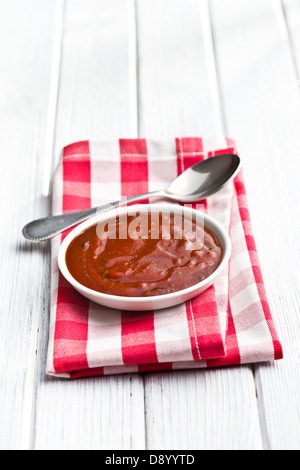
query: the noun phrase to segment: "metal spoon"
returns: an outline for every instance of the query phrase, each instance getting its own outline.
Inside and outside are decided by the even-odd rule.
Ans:
[[[98,213],[133,202],[154,197],[162,197],[182,202],[190,203],[194,201],[198,201],[211,195],[219,190],[237,174],[240,168],[240,159],[237,155],[231,154],[223,154],[199,162],[185,171],[172,182],[167,189],[138,195],[127,198],[97,207],[85,210],[39,219],[31,222],[22,229],[23,236],[29,240],[38,242],[48,240],[50,238]]]

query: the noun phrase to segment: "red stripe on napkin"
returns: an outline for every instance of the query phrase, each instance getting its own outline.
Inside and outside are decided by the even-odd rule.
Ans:
[[[146,139],[120,139],[119,142],[120,147],[121,169],[121,184],[122,198],[124,198],[148,192],[148,165],[147,146]],[[140,201],[141,204],[144,201]]]
[[[239,364],[241,363],[240,354],[236,332],[229,302],[228,301],[227,318],[227,324],[225,344],[226,356],[219,358],[214,358],[207,361],[207,367],[215,367],[228,365]]]
[[[140,313],[124,311],[122,314],[122,353],[124,364],[134,364],[153,363],[157,362],[157,356],[155,344],[154,325],[154,315],[152,311],[146,312],[138,312]]]
[[[76,362],[78,370],[88,368],[87,353],[88,325],[89,301],[78,293],[66,282],[61,273],[59,273],[59,282],[57,300],[56,320],[54,338],[53,364],[56,371],[72,369]],[[73,145],[68,146],[64,149],[63,156],[63,213],[90,208],[91,206],[90,188],[91,180],[91,169],[89,141]],[[76,185],[79,181],[87,186],[87,190],[84,194],[89,194],[89,197],[76,195],[77,190]],[[61,239],[63,240],[71,229],[63,232]],[[68,347],[64,355],[66,341],[68,343]],[[78,319],[78,312],[80,312],[80,319]],[[74,317],[78,320],[74,322]]]

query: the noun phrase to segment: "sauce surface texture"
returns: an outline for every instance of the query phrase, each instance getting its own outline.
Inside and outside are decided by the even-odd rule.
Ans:
[[[205,279],[215,271],[221,262],[223,252],[222,247],[217,237],[213,232],[191,220],[187,230],[182,231],[183,223],[182,216],[160,213],[154,230],[153,218],[149,214],[143,215],[143,231],[141,228],[142,224],[138,224],[138,216],[127,216],[126,221],[118,217],[105,231],[99,231],[99,226],[95,225],[78,235],[70,244],[66,253],[66,262],[69,272],[79,283],[93,290],[108,294],[131,297],[140,297],[161,295],[179,291],[196,284]]]

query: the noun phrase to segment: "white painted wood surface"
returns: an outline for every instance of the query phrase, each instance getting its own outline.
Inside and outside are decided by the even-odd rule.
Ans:
[[[158,449],[182,450],[187,449],[300,449],[299,361],[300,311],[299,237],[300,103],[300,0],[162,0],[0,0],[0,98],[1,212],[0,319],[0,449],[109,449],[113,450]],[[49,245],[34,246],[22,239],[21,228],[29,220],[50,212],[49,198],[44,196],[62,146],[76,140],[144,136],[156,138],[184,135],[209,135],[224,132],[237,139],[242,157],[253,226],[271,309],[283,343],[285,358],[277,363],[209,370],[117,376],[64,381],[46,377],[44,373],[49,322]]]

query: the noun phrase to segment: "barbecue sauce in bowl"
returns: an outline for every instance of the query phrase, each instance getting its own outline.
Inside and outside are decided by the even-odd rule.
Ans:
[[[154,221],[153,214],[127,215],[125,219],[119,216],[113,221],[107,220],[104,225],[94,225],[84,231],[71,241],[66,252],[66,265],[73,278],[84,286],[95,291],[118,296],[139,297],[156,296],[180,291],[201,282],[212,274],[220,264],[223,256],[223,249],[215,233],[190,218],[187,224],[182,214],[157,213]]]

